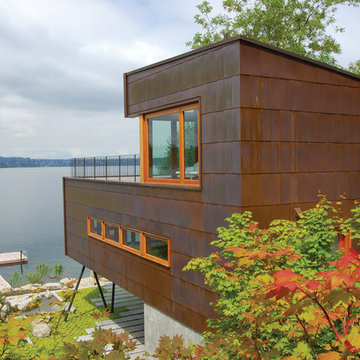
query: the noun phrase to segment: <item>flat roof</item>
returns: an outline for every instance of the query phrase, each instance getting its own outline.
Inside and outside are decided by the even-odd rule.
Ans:
[[[125,76],[130,75],[141,72],[145,70],[153,68],[164,64],[191,56],[195,54],[200,53],[219,47],[226,45],[226,44],[239,41],[240,42],[248,43],[283,55],[292,58],[324,68],[331,71],[336,72],[360,81],[360,75],[355,74],[353,73],[325,63],[312,59],[308,57],[302,56],[289,51],[281,49],[271,45],[263,43],[259,41],[243,36],[239,35],[228,39],[223,40],[207,46],[184,53],[161,61],[139,68],[124,74]]]

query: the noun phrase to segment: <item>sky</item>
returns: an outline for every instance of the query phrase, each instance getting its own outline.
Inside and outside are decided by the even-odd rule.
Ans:
[[[139,152],[138,137],[138,120],[134,118],[124,118],[123,107],[123,73],[191,50],[185,45],[201,27],[193,22],[198,0],[0,0],[0,156],[22,156],[36,158],[62,158],[104,155],[133,154]],[[360,38],[360,8],[341,7],[337,13],[337,25],[347,28],[345,33],[334,35],[342,47],[342,53],[338,58],[340,65],[347,66],[350,61],[360,60],[360,47],[356,45]],[[214,7],[220,9],[221,0],[211,0]]]

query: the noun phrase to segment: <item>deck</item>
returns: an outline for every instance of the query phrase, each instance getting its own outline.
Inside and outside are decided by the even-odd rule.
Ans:
[[[96,326],[103,329],[110,329],[117,334],[124,332],[128,332],[132,339],[136,340],[136,346],[134,350],[128,353],[131,360],[135,359],[145,352],[144,339],[144,305],[143,301],[120,287],[116,286],[114,303],[116,308],[123,308],[123,311],[119,312],[117,318],[111,320],[97,321]],[[87,335],[84,335],[77,338],[77,341],[88,341],[93,339],[92,334],[95,328],[86,329]],[[105,298],[109,306],[111,302],[111,283],[103,286],[105,293]],[[101,298],[97,298],[89,300],[95,305],[100,308],[104,306]]]
[[[16,252],[2,253],[0,253],[0,266],[5,266],[21,264],[22,263],[23,264],[28,263],[28,257],[22,253],[22,256],[20,251]]]

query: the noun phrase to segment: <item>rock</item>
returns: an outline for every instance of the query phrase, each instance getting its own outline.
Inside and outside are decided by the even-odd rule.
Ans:
[[[48,290],[43,293],[41,295],[47,299],[51,299],[49,298],[53,297],[53,293]]]
[[[33,329],[32,334],[34,337],[49,337],[51,332],[51,327],[47,324],[43,323],[40,323],[33,325]]]
[[[42,289],[47,290],[56,290],[61,288],[61,284],[58,282],[54,282],[56,283],[47,283],[41,286]]]
[[[77,280],[78,279],[68,277],[67,278],[61,279],[60,282],[61,286],[64,287],[68,286],[73,287]]]
[[[0,286],[0,292],[1,294],[5,294],[9,292],[10,290],[10,288]]]
[[[23,286],[22,285],[21,290],[26,291],[33,291],[39,289],[41,286],[41,284],[27,284]]]
[[[9,304],[4,304],[1,308],[0,314],[1,316],[5,316],[7,313],[9,309]]]
[[[30,303],[37,297],[40,295],[36,294],[26,294],[24,295],[19,295],[11,297],[6,298],[6,302],[12,307],[16,307],[21,311],[25,310]]]
[[[33,343],[29,337],[27,337],[26,336],[25,341],[27,341],[28,344],[33,345]]]

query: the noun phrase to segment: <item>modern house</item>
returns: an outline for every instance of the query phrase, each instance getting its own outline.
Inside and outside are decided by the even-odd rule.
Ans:
[[[106,180],[97,176],[96,159],[79,160],[74,166],[74,176],[64,179],[65,245],[67,255],[141,298],[145,304],[145,345],[151,350],[160,335],[178,333],[193,341],[198,340],[200,332],[206,329],[206,319],[213,315],[209,303],[216,298],[197,273],[181,271],[191,258],[208,255],[212,250],[210,243],[217,235],[217,227],[224,225],[224,219],[235,212],[251,210],[256,220],[265,227],[273,218],[295,219],[297,211],[311,207],[317,200],[318,189],[333,201],[343,194],[348,198],[344,204],[350,207],[354,199],[360,198],[360,76],[242,37],[236,37],[124,74],[125,116],[140,122],[140,161],[135,158],[131,166],[136,170],[140,162],[139,182],[128,177],[137,173],[126,172],[125,182],[108,177],[113,168],[122,168],[124,159],[112,164],[105,158]]]

